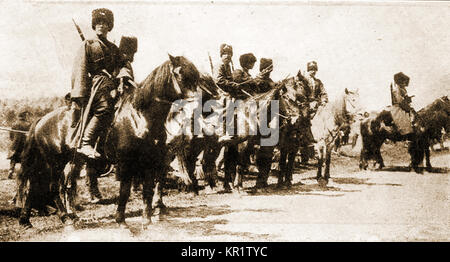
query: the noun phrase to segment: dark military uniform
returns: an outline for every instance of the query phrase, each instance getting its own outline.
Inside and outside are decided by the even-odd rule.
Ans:
[[[113,99],[109,93],[118,86],[114,78],[120,64],[119,48],[114,44],[108,41],[105,37],[101,38],[97,36],[95,38],[84,41],[76,56],[72,74],[72,82],[71,97],[74,102],[75,107],[83,107],[88,99],[91,95],[91,90],[97,89],[90,110],[91,119],[86,126],[81,140],[82,144],[81,151],[85,148],[92,147],[95,143],[102,130],[106,130],[110,123],[114,110]],[[99,19],[105,19],[110,25],[109,29],[112,29],[113,17],[112,12],[106,9],[97,9],[92,12],[93,20],[92,28],[94,28]],[[78,115],[74,114],[74,124]],[[75,112],[79,111],[75,108]]]
[[[410,105],[411,101],[411,97],[408,96],[407,92],[406,87],[409,83],[409,77],[401,72],[394,75],[394,84],[391,84],[391,93],[392,105],[391,112],[395,126],[398,132],[402,135],[409,134],[413,132],[412,117],[414,117],[416,113]]]
[[[305,78],[308,83],[310,90],[307,90],[307,94],[309,97],[310,102],[317,102],[315,108],[312,109],[316,111],[319,106],[322,106],[328,103],[328,96],[326,92],[323,84],[319,78],[318,80],[315,76],[307,74]],[[318,67],[316,61],[312,61],[307,63],[307,71],[318,71]]]
[[[24,148],[26,138],[26,134],[18,132],[10,132],[10,137],[11,143],[8,154],[7,158],[10,159],[10,167],[9,171],[8,178],[12,178],[15,168],[15,164],[21,162],[21,155]],[[15,130],[28,131],[31,125],[26,119],[26,113],[21,113],[18,120],[12,125],[12,129]]]

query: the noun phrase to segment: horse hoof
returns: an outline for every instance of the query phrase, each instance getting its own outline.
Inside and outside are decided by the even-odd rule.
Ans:
[[[128,225],[124,222],[120,222],[119,224],[118,222],[119,229],[128,230],[129,229]]]
[[[19,221],[19,225],[20,225],[25,229],[29,229],[33,227],[29,219],[20,218]]]
[[[67,232],[71,232],[75,231],[75,228],[73,224],[68,224],[70,225],[65,225],[64,227],[64,231]]]
[[[148,218],[143,218],[142,223],[142,230],[147,230],[148,228],[152,223],[152,219]],[[158,216],[159,218],[159,215]]]
[[[328,180],[326,179],[320,178],[319,180],[318,178],[318,183],[320,187],[326,187],[328,183]]]
[[[119,225],[124,224],[125,224],[125,218],[124,214],[117,212],[116,215],[115,221],[116,219],[116,221]]]

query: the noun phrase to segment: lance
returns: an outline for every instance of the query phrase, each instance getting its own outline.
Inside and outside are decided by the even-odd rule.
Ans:
[[[209,51],[208,54],[211,70],[212,75],[214,78],[214,70],[212,61]]]
[[[0,127],[0,130],[5,131],[13,132],[17,133],[21,133],[26,134],[28,133],[28,131],[18,130],[6,127]]]
[[[85,38],[80,28],[77,24],[73,18],[72,19],[72,20],[77,30],[82,41],[86,40],[85,39]]]

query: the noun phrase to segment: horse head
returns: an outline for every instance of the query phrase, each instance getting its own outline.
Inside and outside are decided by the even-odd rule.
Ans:
[[[356,120],[355,117],[358,116],[362,118],[363,116],[363,108],[361,104],[360,99],[359,90],[357,89],[354,91],[348,90],[346,87],[345,90],[343,98],[343,108],[344,112],[343,113],[348,116],[349,116],[353,123]]]
[[[169,54],[169,64],[170,72],[172,77],[173,87],[175,92],[177,96],[183,98],[187,97],[191,97],[196,90],[199,83],[200,78],[200,74],[195,65],[183,56],[177,56],[175,57]]]

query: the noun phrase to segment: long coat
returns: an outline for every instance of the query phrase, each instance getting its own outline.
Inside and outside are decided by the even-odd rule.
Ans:
[[[120,65],[119,49],[115,44],[106,40],[102,40],[97,37],[96,38],[84,41],[76,56],[73,68],[71,83],[72,81],[71,98],[85,98],[90,96],[91,87],[93,83],[95,76],[102,75],[106,75],[108,74],[113,77]],[[106,81],[105,84],[108,84],[107,88],[113,88],[110,82]]]

